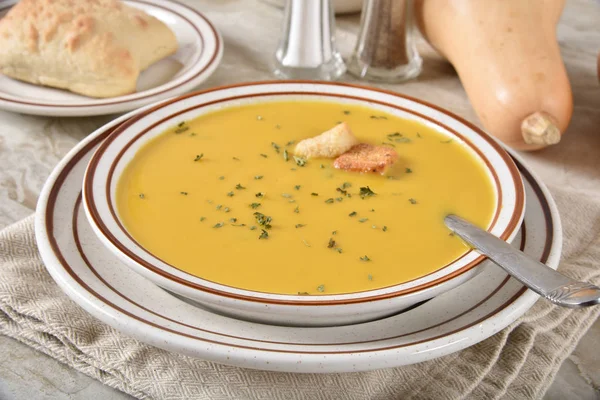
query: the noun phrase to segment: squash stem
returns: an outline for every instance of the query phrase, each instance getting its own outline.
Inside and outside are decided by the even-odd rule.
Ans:
[[[535,112],[524,119],[521,126],[522,135],[525,143],[532,145],[550,145],[560,143],[561,135],[560,131],[556,125],[555,118],[549,114],[544,112]]]

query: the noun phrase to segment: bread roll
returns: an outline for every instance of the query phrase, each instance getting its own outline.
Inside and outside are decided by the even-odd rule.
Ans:
[[[153,63],[178,51],[175,35],[164,23],[140,10],[128,6],[117,0],[20,0],[0,22],[0,72],[10,77],[31,83],[65,89],[87,96],[101,98],[119,96],[134,92],[139,73]]]

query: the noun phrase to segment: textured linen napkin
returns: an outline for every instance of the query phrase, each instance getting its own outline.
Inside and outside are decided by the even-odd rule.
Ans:
[[[33,218],[29,217],[0,232],[0,334],[8,335],[110,386],[144,399],[211,399],[220,398],[253,399],[273,398],[278,399],[458,399],[462,398],[485,399],[503,398],[514,399],[540,398],[551,383],[561,364],[600,313],[600,307],[573,310],[557,307],[541,299],[520,319],[499,333],[478,344],[459,352],[434,360],[410,366],[357,373],[333,374],[302,374],[266,372],[223,365],[168,352],[139,342],[96,320],[68,298],[56,285],[45,269],[38,253],[34,237]],[[574,278],[600,284],[600,199],[591,199],[582,194],[554,188],[553,192],[561,213],[565,238],[563,258],[559,270]]]

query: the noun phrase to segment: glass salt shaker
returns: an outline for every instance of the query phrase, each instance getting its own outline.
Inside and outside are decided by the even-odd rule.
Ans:
[[[334,80],[341,76],[346,70],[345,64],[340,54],[335,47],[335,22],[333,8],[330,0],[287,0],[284,12],[282,35],[278,48],[275,54],[275,68],[274,72],[278,77],[286,79],[301,79]]]
[[[412,2],[408,0],[364,0],[363,4],[360,29],[356,45],[348,63],[348,71],[361,79],[384,82],[401,82],[418,76],[421,70],[422,60],[416,48],[413,25],[412,10]]]

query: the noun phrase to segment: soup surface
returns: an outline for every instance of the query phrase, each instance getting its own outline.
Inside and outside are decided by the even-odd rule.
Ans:
[[[125,169],[117,188],[117,204],[119,216],[134,239],[154,255],[179,269],[208,280],[243,289],[282,294],[336,294],[368,290],[403,283],[435,271],[466,253],[468,248],[443,225],[443,217],[448,213],[456,213],[486,228],[491,223],[496,197],[490,178],[480,161],[461,144],[424,125],[365,107],[317,101],[285,101],[226,108],[189,121],[182,121],[141,148]],[[399,160],[386,175],[353,173],[334,169],[330,159],[293,159],[294,143],[327,130],[345,120],[360,141],[373,144],[386,143],[398,152]]]

